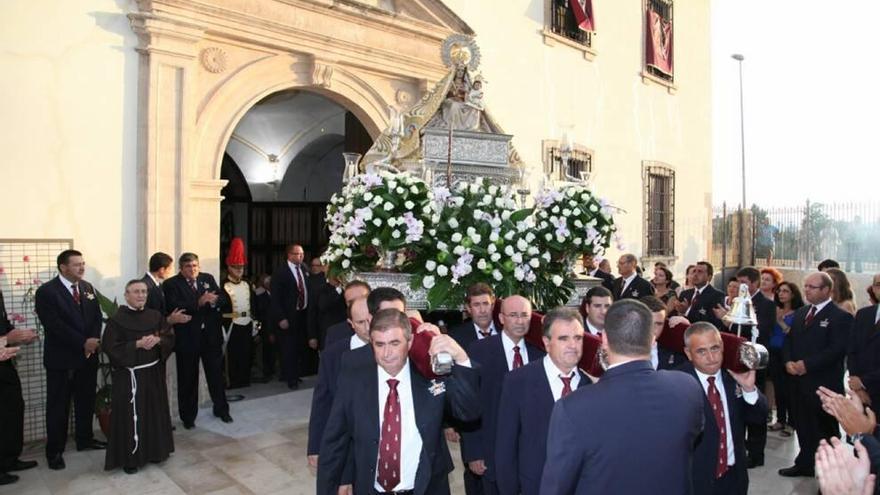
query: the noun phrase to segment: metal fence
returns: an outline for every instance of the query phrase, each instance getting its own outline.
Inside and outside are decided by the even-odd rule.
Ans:
[[[803,204],[787,207],[763,208],[755,204],[747,211],[728,208],[726,204],[714,208],[713,219],[713,241],[712,260],[719,266],[729,267],[747,265],[775,266],[799,269],[812,269],[823,259],[829,258],[837,260],[845,271],[853,273],[877,273],[880,269],[880,203],[873,202],[849,203],[824,203],[807,200]]]

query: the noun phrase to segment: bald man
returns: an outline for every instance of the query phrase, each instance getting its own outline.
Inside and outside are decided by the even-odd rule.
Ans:
[[[503,328],[501,333],[472,343],[467,351],[473,362],[479,364],[480,383],[479,396],[484,411],[480,422],[463,431],[461,445],[463,456],[469,470],[482,478],[483,491],[484,495],[494,495],[498,493],[497,478],[494,462],[495,437],[498,414],[503,412],[498,411],[503,381],[508,372],[521,367],[544,356],[544,352],[525,342],[524,338],[528,331],[532,313],[532,307],[529,300],[517,295],[506,297],[502,302],[499,318]]]

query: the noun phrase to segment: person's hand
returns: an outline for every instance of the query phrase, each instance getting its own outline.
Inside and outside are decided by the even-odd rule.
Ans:
[[[460,441],[460,435],[456,432],[454,428],[449,427],[444,429],[444,433],[445,437],[448,442],[457,443]]]
[[[408,317],[416,320],[421,322],[425,322],[421,314],[418,310],[413,309],[409,309],[405,311],[405,313]]]
[[[17,353],[20,349],[19,347],[2,347],[0,350],[0,362],[6,361],[15,357]]]
[[[99,340],[96,338],[87,338],[84,344],[84,349],[87,355],[94,354],[97,350],[99,346]]]
[[[692,323],[688,319],[683,316],[671,316],[668,320],[669,327],[675,327],[681,324],[689,325]]]
[[[350,483],[346,485],[341,485],[339,486],[337,491],[337,495],[353,495],[353,487]]]
[[[848,382],[849,389],[853,391],[853,392],[857,392],[865,389],[864,385],[858,376],[850,376]]]
[[[740,373],[735,372],[731,370],[728,370],[729,373],[734,379],[742,388],[744,392],[752,392],[758,389],[755,387],[756,374],[756,370],[751,370]]]
[[[788,374],[797,376],[798,374],[794,365],[794,364],[795,363],[790,361],[785,363],[785,369]]]
[[[689,301],[683,299],[677,300],[673,302],[674,308],[683,316],[687,311],[689,309],[690,303]]]
[[[280,321],[278,325],[280,329],[285,330],[287,330],[289,327],[289,323],[287,319],[284,319]]]
[[[872,405],[872,401],[869,395],[868,394],[865,390],[861,390],[859,391],[853,392],[862,402],[865,405]]]
[[[786,313],[785,309],[777,307],[776,310],[776,321],[781,324],[784,324],[784,316]]]
[[[712,310],[717,319],[721,319],[727,314],[728,310],[718,304],[716,304],[716,305]]]
[[[160,342],[160,337],[153,335],[148,335],[141,338],[136,341],[136,347],[146,350],[150,350],[156,345]]]
[[[831,437],[831,444],[822,439],[816,452],[815,461],[815,473],[818,480],[821,492],[826,495],[869,495],[873,493],[876,480],[876,476],[870,474],[870,463],[868,453],[860,441],[855,442],[855,451],[859,457],[855,457],[837,437]]]
[[[316,475],[318,464],[319,455],[307,455],[308,468],[310,472],[314,475]]]
[[[871,434],[876,426],[876,414],[869,408],[865,408],[861,399],[854,394],[848,397],[837,393],[821,385],[817,392],[825,412],[835,417],[850,436],[858,433]]]
[[[31,343],[38,339],[38,335],[34,329],[13,329],[6,334],[8,345],[26,345]]]
[[[175,308],[166,318],[167,322],[172,325],[177,324],[185,323],[189,322],[192,318],[191,316],[186,314],[183,309],[179,308]]]
[[[476,460],[468,463],[468,469],[476,475],[481,476],[485,473],[486,469],[484,460]]]
[[[308,344],[311,349],[316,350],[318,349],[318,340],[314,338],[310,339],[309,338]]]
[[[429,355],[433,357],[435,355],[444,352],[449,353],[453,359],[454,362],[459,364],[468,360],[468,357],[466,353],[454,339],[448,335],[440,334],[441,335],[436,335],[432,338],[429,349]]]
[[[803,375],[807,373],[807,370],[805,364],[803,360],[799,360],[794,363],[796,371],[797,371],[799,375]]]
[[[199,298],[198,302],[198,306],[202,306],[208,304],[214,305],[216,302],[219,296],[218,294],[212,291],[205,291]]]

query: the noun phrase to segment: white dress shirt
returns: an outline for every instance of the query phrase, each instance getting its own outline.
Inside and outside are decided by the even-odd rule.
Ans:
[[[592,325],[588,318],[585,321],[587,325],[587,331],[591,334],[597,336],[601,334],[602,330]]]
[[[878,304],[878,307],[875,316],[875,324],[878,322],[880,322],[880,304]]]
[[[376,366],[378,379],[379,431],[381,432],[384,420],[384,410],[390,388],[386,380],[393,378],[399,380],[397,388],[401,412],[401,437],[400,482],[390,491],[399,491],[412,490],[415,485],[415,479],[423,443],[416,423],[411,381],[409,360],[408,359],[397,376],[391,376],[380,366]],[[386,492],[376,479],[373,487],[380,492]],[[378,477],[378,469],[376,471]]]
[[[561,396],[564,384],[560,377],[566,375],[558,369],[551,359],[549,355],[548,355],[543,358],[543,365],[550,387],[555,402],[561,398]],[[570,383],[572,392],[577,389],[580,381],[580,375],[573,368],[568,375],[573,377]]]
[[[474,328],[476,335],[477,340],[481,340],[487,337],[483,337],[483,330],[474,322]],[[491,321],[488,329],[489,331],[489,336],[493,336],[497,334],[496,329],[494,325],[494,321]]]
[[[832,300],[831,298],[830,298],[820,303],[812,306],[816,307],[815,308],[814,317],[820,313],[824,308],[826,306],[833,301]],[[809,310],[808,308],[808,313],[806,314],[809,314]]]
[[[515,344],[507,335],[506,333],[502,332],[501,337],[507,363],[508,370],[512,370],[513,366],[514,352],[513,347],[518,344],[519,348],[520,354],[522,357],[523,365],[527,365],[529,361],[525,341],[524,339],[520,339],[519,343]]]
[[[157,286],[161,286],[161,282],[150,272],[148,271],[146,272],[145,272],[148,277],[153,280],[153,281]]]
[[[64,285],[67,289],[69,293],[73,296],[73,287],[74,283],[68,280],[63,276],[59,274],[59,278]],[[80,298],[82,298],[82,292],[80,288],[78,287],[79,283],[76,283],[77,287],[77,289],[79,292]]]
[[[633,272],[630,276],[624,279],[623,284],[621,291],[621,295],[624,293],[630,284],[636,277],[638,274],[637,272]]]
[[[659,361],[658,347],[656,341],[652,343],[651,356],[651,361],[653,369],[656,370],[658,369]]]
[[[308,290],[306,285],[306,281],[304,273],[300,264],[296,264],[289,261],[288,260],[287,264],[292,273],[298,285],[301,280],[303,289],[303,305],[301,309],[304,310],[308,307]]]
[[[361,340],[357,334],[355,334],[351,336],[349,346],[350,350],[354,350],[364,346],[367,344]]]
[[[721,374],[723,370],[719,370],[715,375],[715,385],[720,395],[724,410],[724,415],[727,445],[727,462],[728,466],[732,466],[736,463],[734,442],[733,440],[727,398]],[[758,400],[759,396],[757,388],[750,392],[743,391],[743,398],[747,404],[754,405]],[[708,378],[711,376],[695,370],[705,394],[708,396]]]

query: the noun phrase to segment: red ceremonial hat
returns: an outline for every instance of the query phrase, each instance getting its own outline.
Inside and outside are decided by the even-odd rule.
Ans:
[[[231,240],[230,248],[225,261],[227,266],[243,266],[247,264],[243,240],[239,237],[236,237]]]

